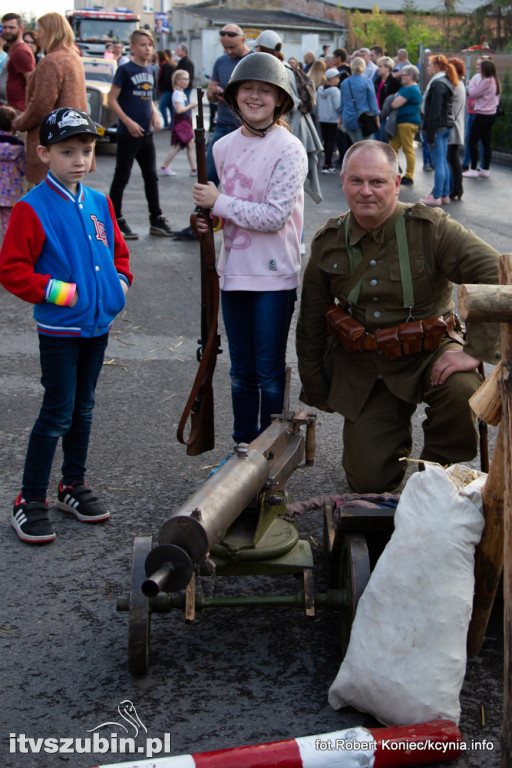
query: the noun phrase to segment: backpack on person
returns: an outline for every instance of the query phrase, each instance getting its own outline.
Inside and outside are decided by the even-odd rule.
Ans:
[[[294,68],[293,70],[295,77],[298,95],[301,102],[298,109],[304,114],[311,114],[316,106],[316,87],[314,81],[309,78],[303,71],[298,68]]]

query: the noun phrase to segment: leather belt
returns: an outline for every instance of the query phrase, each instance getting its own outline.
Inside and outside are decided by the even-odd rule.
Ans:
[[[412,321],[387,328],[377,330],[373,333],[367,332],[364,326],[358,322],[338,305],[333,304],[327,307],[325,311],[328,332],[345,351],[353,352],[374,351],[382,351],[387,359],[393,360],[423,352],[431,352],[438,349],[444,337],[453,333],[456,326],[456,316],[452,314],[446,318],[441,316]]]

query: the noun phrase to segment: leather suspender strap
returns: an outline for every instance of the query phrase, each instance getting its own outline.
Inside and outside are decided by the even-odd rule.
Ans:
[[[395,231],[397,242],[398,253],[402,287],[403,297],[403,306],[409,309],[411,315],[414,304],[414,295],[411,270],[407,240],[405,226],[405,221],[403,211],[395,224]]]

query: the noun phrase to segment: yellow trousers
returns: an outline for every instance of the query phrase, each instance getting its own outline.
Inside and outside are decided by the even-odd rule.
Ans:
[[[415,154],[413,142],[418,126],[410,123],[398,123],[395,136],[389,142],[390,146],[398,153],[401,146],[406,158],[406,170],[405,174],[408,178],[413,179],[415,167]]]

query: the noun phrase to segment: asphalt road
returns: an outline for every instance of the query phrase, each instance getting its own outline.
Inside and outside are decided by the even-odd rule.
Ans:
[[[150,671],[145,677],[131,677],[127,667],[127,614],[115,613],[116,598],[129,594],[133,537],[156,534],[165,520],[206,478],[210,467],[224,458],[231,444],[231,417],[227,353],[219,357],[215,378],[216,446],[211,453],[191,459],[175,438],[177,424],[197,367],[195,356],[199,325],[199,253],[197,244],[150,237],[141,176],[136,168],[125,197],[125,217],[142,237],[130,245],[134,281],[125,312],[115,322],[98,391],[88,473],[89,483],[111,508],[111,521],[90,528],[54,509],[52,513],[58,537],[53,544],[39,548],[21,544],[8,523],[12,502],[18,492],[27,440],[41,402],[37,345],[30,307],[0,289],[1,346],[0,490],[4,511],[0,532],[2,604],[0,623],[1,763],[6,768],[67,765],[80,768],[129,759],[98,740],[94,754],[33,752],[37,745],[21,739],[86,739],[94,728],[99,736],[135,736],[118,711],[123,701],[131,700],[147,733],[140,727],[137,746],[147,737],[170,740],[172,755],[335,731],[356,724],[371,726],[374,720],[353,710],[333,711],[327,703],[327,692],[340,664],[338,616],[321,609],[313,621],[306,621],[300,609],[234,609],[201,613],[192,625],[186,625],[180,612],[152,617]],[[497,604],[481,655],[469,661],[462,696],[461,730],[467,742],[487,739],[492,749],[466,750],[456,766],[496,768],[500,765],[498,742],[503,691],[501,609]],[[510,167],[494,164],[490,180],[466,180],[463,202],[451,204],[451,214],[501,251],[509,250],[512,233],[510,202],[512,188]],[[348,491],[340,465],[341,417],[318,415],[316,466],[296,472],[288,486],[294,500]],[[183,152],[175,162],[177,177],[160,179],[162,206],[174,229],[185,227],[190,213],[192,183]],[[327,218],[345,209],[339,176],[322,176],[323,204],[306,201],[306,243]],[[318,589],[323,587],[322,517],[317,511],[299,519],[300,534],[312,543]],[[297,591],[294,577],[265,582],[259,578],[228,580],[227,592]],[[88,184],[108,193],[114,162],[113,154],[102,153]],[[415,201],[431,190],[431,178],[418,163],[415,184],[401,191],[403,201]],[[291,405],[300,407],[292,332],[288,351],[292,372]],[[160,161],[168,149],[169,133],[156,137]],[[59,481],[57,461],[51,478],[50,499]],[[415,422],[415,445],[420,445],[420,413]]]

